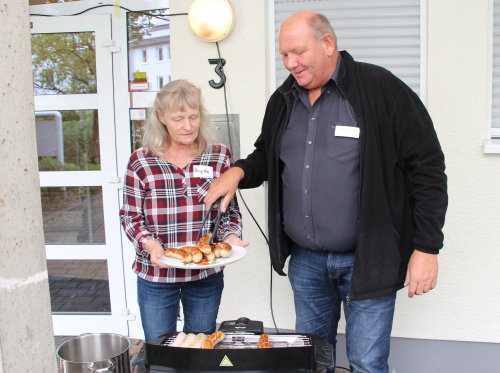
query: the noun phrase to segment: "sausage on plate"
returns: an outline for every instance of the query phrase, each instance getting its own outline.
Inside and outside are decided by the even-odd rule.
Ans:
[[[192,262],[192,256],[185,250],[178,248],[168,248],[166,249],[165,249],[164,253],[167,257],[171,257],[176,258],[181,260],[185,263],[188,263]]]

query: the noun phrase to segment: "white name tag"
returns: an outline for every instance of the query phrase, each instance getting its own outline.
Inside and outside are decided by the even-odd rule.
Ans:
[[[336,126],[335,129],[335,136],[341,137],[358,138],[359,138],[360,132],[360,131],[359,127],[349,126]]]
[[[194,168],[194,177],[203,178],[213,178],[213,168],[209,166],[197,165],[195,165]]]

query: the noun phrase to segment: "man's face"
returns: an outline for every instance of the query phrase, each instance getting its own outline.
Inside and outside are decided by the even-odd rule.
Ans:
[[[289,24],[283,24],[279,34],[279,50],[283,60],[283,64],[295,78],[298,84],[307,89],[313,89],[321,87],[329,78],[333,72],[331,64],[331,52],[333,47],[325,38],[318,40],[314,35],[311,28],[307,24],[301,23]]]

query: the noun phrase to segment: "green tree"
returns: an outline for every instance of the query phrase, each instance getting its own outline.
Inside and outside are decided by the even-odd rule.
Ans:
[[[139,12],[128,12],[128,36],[129,42],[141,40],[146,36],[151,34],[151,31],[156,22],[161,19],[165,19],[164,15],[168,13],[168,9],[164,9],[160,10],[155,10],[147,11],[146,14]]]
[[[76,33],[32,34],[32,59],[34,79],[34,91],[36,95],[45,94],[66,94],[95,93],[97,89],[96,84],[96,51],[94,34],[89,32]],[[128,12],[128,34],[129,42],[140,40],[151,33],[151,30],[158,19],[155,15],[162,18],[160,14],[165,14],[166,10],[152,10],[145,14],[141,12]]]
[[[58,33],[32,34],[32,64],[34,80],[34,95],[61,94],[81,94],[97,92],[96,73],[96,49],[94,33],[90,32],[82,32],[78,33]],[[129,42],[140,40],[151,34],[151,30],[160,16],[169,10],[149,10],[146,15],[142,12],[128,12],[128,34]],[[90,164],[98,165],[100,161],[99,151],[98,122],[97,111],[92,111],[91,147],[88,153]],[[65,143],[66,137],[71,132],[69,123],[65,121]],[[37,0],[36,4],[58,2],[57,0]],[[52,163],[45,165],[50,168],[55,168],[51,160],[44,160]],[[65,145],[65,152],[71,152],[71,147]]]
[[[94,34],[90,32],[76,33],[38,34],[32,34],[32,63],[34,78],[34,94],[67,94],[94,93],[97,91],[96,82],[96,69],[95,46]]]

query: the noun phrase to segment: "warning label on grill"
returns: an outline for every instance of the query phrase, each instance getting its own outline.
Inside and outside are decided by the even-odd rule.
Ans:
[[[225,355],[221,362],[219,366],[221,366],[232,367],[233,365],[229,358]]]

